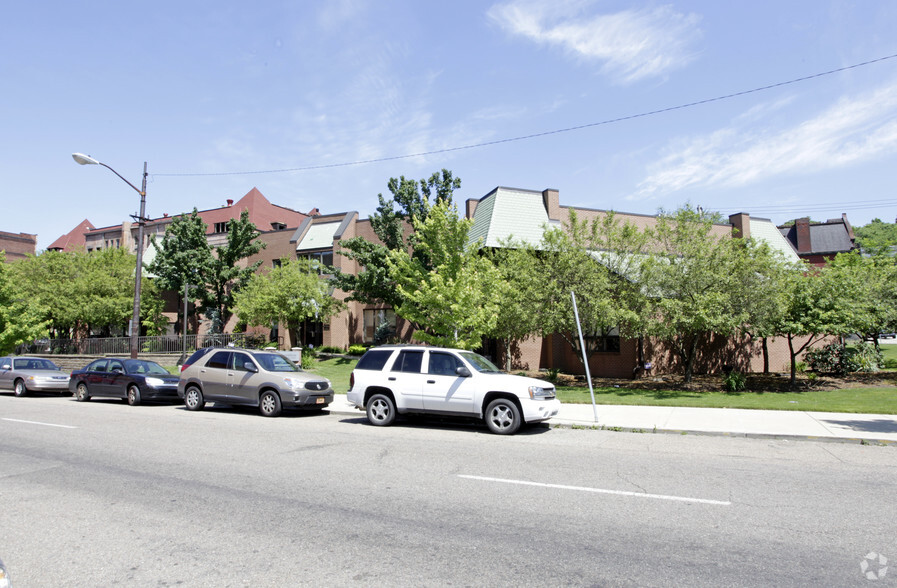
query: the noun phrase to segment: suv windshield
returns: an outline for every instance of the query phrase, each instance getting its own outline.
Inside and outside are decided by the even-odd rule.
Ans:
[[[261,364],[266,371],[281,372],[298,372],[303,371],[291,361],[281,355],[272,353],[261,353],[259,354],[253,354],[253,358]]]
[[[461,352],[460,355],[477,371],[481,373],[501,373],[501,371],[490,361],[486,358],[478,354],[471,352]]]

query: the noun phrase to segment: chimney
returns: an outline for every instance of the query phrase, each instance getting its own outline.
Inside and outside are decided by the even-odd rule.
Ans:
[[[466,202],[466,218],[471,220],[474,216],[479,200],[475,199],[467,199]]]
[[[562,220],[561,215],[559,201],[559,191],[555,189],[547,189],[542,192],[543,197],[543,201],[549,220]]]
[[[745,239],[750,238],[750,217],[748,213],[741,212],[729,216],[729,221],[733,228],[733,236],[739,238]]]
[[[810,253],[812,250],[810,232],[810,226],[809,217],[803,217],[805,218],[796,219],[795,224],[797,243],[797,253]]]
[[[233,205],[234,201],[231,199],[227,199],[227,206],[230,207]]]

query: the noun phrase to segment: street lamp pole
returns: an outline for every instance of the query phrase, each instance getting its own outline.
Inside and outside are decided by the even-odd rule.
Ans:
[[[140,190],[111,167],[89,156],[79,153],[73,153],[72,156],[75,162],[81,165],[100,165],[107,168],[137,192],[141,195],[139,217],[133,217],[138,223],[138,232],[136,256],[135,288],[132,317],[129,330],[130,342],[130,356],[133,360],[138,357],[142,276],[142,267],[145,215],[147,169],[147,162],[144,163],[142,186]]]

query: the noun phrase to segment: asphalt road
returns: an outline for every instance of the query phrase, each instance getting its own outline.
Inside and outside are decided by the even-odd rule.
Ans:
[[[872,552],[897,562],[897,515],[893,506],[897,467],[897,448],[797,441],[628,433],[536,427],[510,438],[489,435],[482,425],[414,420],[384,429],[368,426],[360,415],[294,415],[266,420],[252,411],[209,409],[195,414],[173,405],[129,407],[124,402],[95,400],[81,405],[70,398],[0,396],[0,557],[11,571],[14,586],[208,586],[379,585],[802,586],[887,585],[897,583],[897,566],[876,585],[865,578],[860,563]],[[866,572],[881,573],[878,558],[867,562]]]

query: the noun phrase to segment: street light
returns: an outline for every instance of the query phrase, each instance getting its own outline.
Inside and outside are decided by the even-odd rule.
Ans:
[[[147,165],[145,161],[142,180],[142,188],[140,190],[111,167],[87,155],[73,152],[72,156],[75,162],[81,165],[100,165],[107,168],[137,192],[141,196],[139,216],[134,218],[138,223],[138,241],[136,255],[135,290],[132,317],[130,328],[130,357],[135,360],[138,356],[141,294],[143,246],[144,235],[145,213],[147,170]]]

